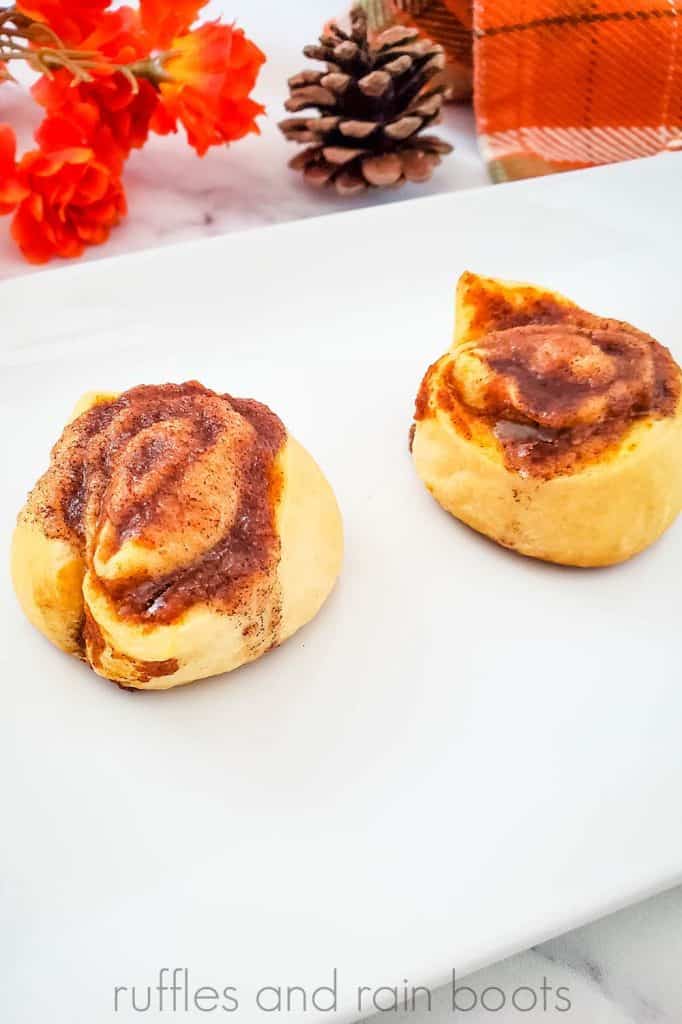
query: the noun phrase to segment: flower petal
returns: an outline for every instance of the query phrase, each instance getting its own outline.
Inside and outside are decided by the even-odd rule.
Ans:
[[[199,12],[206,4],[208,0],[176,0],[172,4],[165,0],[140,0],[140,9],[142,24],[152,40],[154,48],[166,49],[175,37],[186,32],[195,20]]]
[[[28,261],[44,262],[54,256],[69,257],[80,255],[87,244],[98,244],[107,238],[110,230],[126,212],[125,197],[119,175],[99,160],[89,147],[72,146],[53,152],[34,150],[24,155],[20,165],[28,193],[20,201],[12,223],[12,234]]]
[[[172,40],[170,55],[164,63],[164,69],[169,79],[160,84],[160,105],[166,118],[157,109],[153,122],[154,129],[162,133],[172,130],[178,120],[184,124],[189,142],[201,156],[211,146],[228,142],[258,130],[255,120],[265,109],[249,98],[265,56],[240,30],[214,21],[202,25],[196,29]]]

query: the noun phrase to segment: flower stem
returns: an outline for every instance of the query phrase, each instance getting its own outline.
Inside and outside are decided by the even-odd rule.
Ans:
[[[119,72],[127,78],[134,93],[139,89],[138,78],[146,78],[155,85],[168,80],[160,63],[151,58],[124,65],[113,63],[96,51],[86,51],[66,47],[50,27],[22,13],[13,7],[0,8],[0,63],[7,64],[12,61],[23,61],[36,71],[52,78],[55,70],[64,69],[72,76],[75,84],[92,81],[95,70],[110,74]],[[8,71],[4,77],[12,78]]]

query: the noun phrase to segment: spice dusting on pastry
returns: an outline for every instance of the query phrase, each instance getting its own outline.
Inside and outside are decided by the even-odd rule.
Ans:
[[[526,554],[577,565],[603,564],[621,560],[650,543],[677,516],[682,498],[680,458],[680,370],[666,347],[630,324],[589,314],[561,296],[529,285],[516,285],[464,274],[458,288],[457,337],[452,349],[427,371],[415,404],[415,459],[419,473],[444,506],[477,529]],[[617,501],[631,522],[610,523],[597,501]],[[521,516],[512,492],[527,480],[526,514]],[[555,536],[560,523],[565,537]]]
[[[30,619],[60,646],[87,659],[96,671],[117,681],[146,688],[167,686],[233,668],[271,649],[316,613],[338,574],[342,545],[340,521],[332,491],[312,459],[288,434],[280,419],[263,404],[213,392],[196,382],[137,387],[117,396],[99,396],[67,426],[53,450],[50,466],[31,493],[15,533],[13,565],[16,590]],[[306,531],[321,550],[311,566],[311,552],[304,549]],[[314,574],[296,584],[291,562]],[[319,504],[323,519],[312,527],[305,520]]]
[[[503,448],[506,464],[517,471],[543,477],[571,471],[597,457],[622,438],[633,420],[648,416],[661,417],[673,414],[680,398],[680,374],[668,350],[653,339],[622,322],[583,315],[570,316],[562,313],[560,323],[531,323],[492,332],[475,341],[462,344],[444,369],[435,403],[452,414],[456,409],[455,424],[476,416],[490,425]]]

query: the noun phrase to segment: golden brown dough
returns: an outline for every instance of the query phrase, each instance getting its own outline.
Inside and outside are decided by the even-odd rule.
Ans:
[[[473,528],[521,554],[568,565],[601,566],[623,561],[647,547],[671,525],[682,507],[682,432],[681,371],[666,348],[629,324],[590,314],[559,294],[526,284],[501,281],[464,273],[458,283],[455,339],[452,348],[426,372],[416,403],[412,450],[418,474],[441,505]]]
[[[136,689],[162,689],[233,669],[279,644],[317,614],[340,572],[343,545],[341,520],[333,491],[309,454],[290,436],[276,415],[259,403],[217,394],[193,381],[182,385],[141,386],[119,395],[94,393],[84,396],[52,452],[50,467],[34,488],[18,520],[12,547],[12,574],[18,598],[30,621],[61,649],[86,660],[98,674]]]

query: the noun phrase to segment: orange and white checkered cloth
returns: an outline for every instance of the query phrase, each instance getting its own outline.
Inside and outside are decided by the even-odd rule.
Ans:
[[[501,181],[650,155],[665,149],[682,149],[682,0],[364,0],[402,20],[406,17],[443,44],[453,57],[455,39],[458,59],[467,60],[462,30],[472,26],[475,112],[482,151],[494,179]]]

